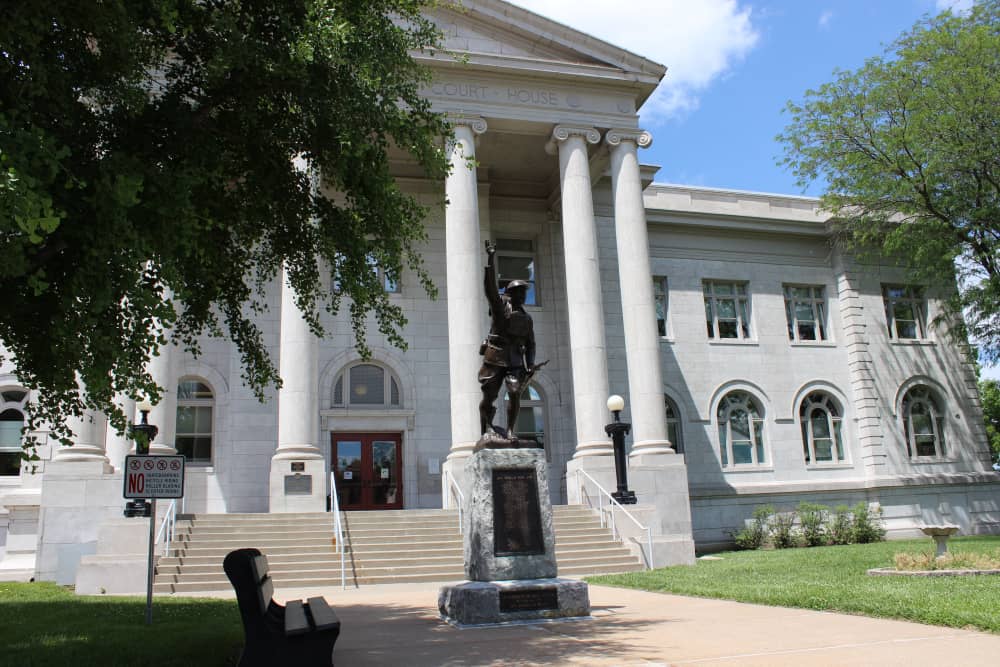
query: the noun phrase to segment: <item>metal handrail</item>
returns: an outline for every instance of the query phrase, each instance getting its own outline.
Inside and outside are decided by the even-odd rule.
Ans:
[[[448,481],[450,491],[457,502],[458,510],[459,532],[464,534],[464,508],[465,502],[464,495],[458,484],[451,475],[446,472],[445,476]]]
[[[169,558],[170,545],[174,539],[176,520],[176,500],[171,500],[166,512],[163,517],[156,535],[154,543],[160,543],[161,537],[165,537],[164,550],[164,556]]]
[[[330,478],[331,508],[334,517],[333,522],[337,551],[340,555],[340,560],[341,580],[342,590],[346,590],[345,563],[345,551],[343,539],[343,533],[340,509],[338,495],[335,482],[335,474],[331,471]]]
[[[575,471],[577,478],[577,485],[581,492],[581,497],[587,498],[590,505],[584,484],[581,479],[581,475],[592,483],[603,497],[607,498],[611,510],[605,510],[603,504],[598,509],[600,513],[601,525],[605,527],[605,511],[610,517],[611,528],[613,537],[619,541],[624,542],[623,536],[618,532],[614,512],[615,507],[622,511],[638,528],[646,533],[648,553],[645,564],[647,569],[652,569],[653,552],[652,547],[652,535],[650,527],[644,526],[586,471],[579,468]]]

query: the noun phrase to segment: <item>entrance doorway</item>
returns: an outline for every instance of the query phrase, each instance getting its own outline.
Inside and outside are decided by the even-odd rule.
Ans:
[[[339,505],[342,510],[402,509],[402,476],[401,433],[331,433],[332,466],[337,488]]]

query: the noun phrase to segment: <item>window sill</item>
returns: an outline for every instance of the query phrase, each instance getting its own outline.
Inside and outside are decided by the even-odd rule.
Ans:
[[[759,346],[759,341],[755,339],[717,339],[711,338],[707,340],[709,344],[715,346]]]
[[[722,467],[722,471],[725,473],[741,473],[764,472],[773,472],[774,470],[773,466],[767,465],[740,464],[735,466],[731,465]]]
[[[923,457],[910,457],[909,462],[914,465],[929,464],[955,463],[955,459],[950,457],[932,456],[925,456]]]
[[[828,340],[826,341],[810,341],[789,341],[790,346],[794,347],[813,348],[832,348],[836,347],[836,342]]]
[[[820,470],[843,469],[853,469],[854,467],[852,463],[842,462],[836,463],[806,463],[806,470]]]
[[[928,339],[889,339],[890,345],[903,347],[908,346],[936,346],[936,341]]]

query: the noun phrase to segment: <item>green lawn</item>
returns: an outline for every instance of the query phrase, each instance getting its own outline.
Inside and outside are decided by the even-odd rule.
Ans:
[[[591,583],[686,595],[726,599],[769,605],[848,612],[877,617],[895,618],[954,627],[970,627],[1000,633],[1000,575],[949,577],[874,577],[866,575],[868,568],[891,567],[893,554],[897,552],[934,551],[931,539],[923,539],[856,545],[721,553],[718,561],[700,560],[694,567],[680,566],[650,571],[587,578]],[[949,550],[991,552],[1000,548],[1000,536],[954,538],[949,541]]]
[[[72,667],[168,666],[235,665],[244,641],[239,613],[235,600],[180,598],[153,598],[153,625],[145,626],[145,597],[79,597],[66,589],[49,583],[22,584],[0,583],[0,664],[22,667],[47,666]]]

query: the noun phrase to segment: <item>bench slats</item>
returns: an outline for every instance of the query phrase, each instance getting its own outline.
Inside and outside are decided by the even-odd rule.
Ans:
[[[338,628],[341,625],[339,619],[333,610],[327,603],[323,597],[310,597],[307,602],[317,631]]]
[[[274,587],[273,582],[270,576],[265,574],[257,588],[259,602],[260,604],[261,614],[266,613],[274,593]]]
[[[301,600],[296,600],[292,601],[288,601],[285,607],[285,635],[295,635],[306,634],[311,630],[306,615],[304,606]]]

